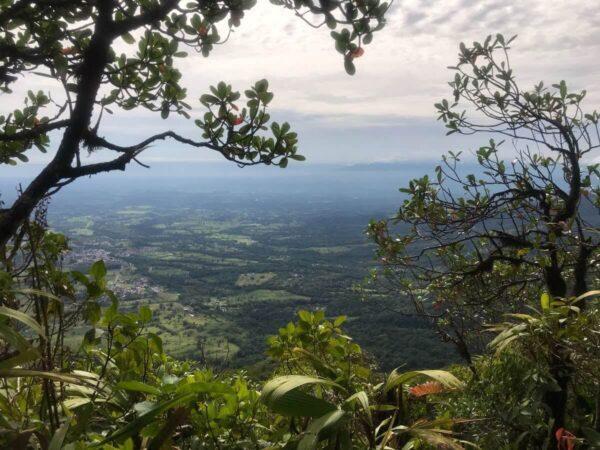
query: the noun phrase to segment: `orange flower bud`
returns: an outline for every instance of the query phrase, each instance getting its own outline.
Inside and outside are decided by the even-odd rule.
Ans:
[[[443,385],[436,381],[430,381],[411,387],[409,390],[410,394],[415,397],[420,397],[432,394],[436,394],[440,393],[444,391]]]
[[[563,428],[559,428],[555,433],[555,437],[557,441],[557,450],[573,450],[575,447],[575,443],[576,437],[574,434]]]
[[[353,59],[356,58],[362,57],[365,51],[362,47],[358,47],[357,49],[351,52],[351,56]]]

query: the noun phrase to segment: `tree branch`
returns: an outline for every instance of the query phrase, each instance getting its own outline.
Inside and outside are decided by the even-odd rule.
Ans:
[[[32,139],[37,137],[42,134],[46,133],[50,131],[58,129],[63,128],[69,125],[70,120],[66,119],[51,123],[43,123],[39,125],[34,128],[11,134],[0,134],[0,142],[8,142],[22,140]]]
[[[183,137],[172,131],[168,131],[152,136],[137,144],[130,146],[122,146],[114,144],[101,137],[94,134],[90,131],[84,135],[85,143],[90,147],[101,147],[118,152],[127,153],[137,152],[144,149],[152,143],[158,140],[163,140],[167,138],[171,138],[181,143],[189,145],[198,148],[208,148],[216,151],[220,151],[219,148],[207,142],[199,142]]]

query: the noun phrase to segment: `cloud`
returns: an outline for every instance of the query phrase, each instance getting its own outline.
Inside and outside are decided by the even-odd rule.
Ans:
[[[519,81],[528,86],[543,79],[550,83],[565,78],[572,87],[588,89],[587,108],[594,109],[600,107],[600,26],[600,8],[592,1],[549,2],[545,0],[401,0],[393,5],[386,28],[376,34],[373,43],[366,47],[366,53],[357,63],[357,75],[351,78],[345,74],[342,61],[326,28],[316,30],[306,25],[291,13],[264,0],[260,0],[255,8],[247,13],[240,28],[234,32],[226,45],[217,47],[208,59],[196,54],[179,62],[195,114],[202,113],[197,99],[210,85],[222,80],[230,81],[235,89],[243,90],[258,79],[268,78],[276,95],[273,104],[273,115],[277,120],[288,119],[301,133],[302,150],[313,161],[353,160],[361,161],[389,159],[436,158],[451,145],[459,145],[459,141],[445,139],[443,127],[435,121],[433,103],[450,94],[447,82],[451,75],[446,67],[455,63],[459,41],[483,40],[489,33],[519,34],[510,57]],[[141,140],[147,133],[173,127],[183,133],[198,133],[193,124],[170,119],[166,122],[145,111],[135,111],[108,118],[102,131],[105,135],[127,143]],[[164,143],[151,152],[157,158],[186,158],[175,145]],[[203,153],[193,158],[207,158]]]
[[[225,47],[218,49],[207,62],[198,57],[191,58],[187,63],[185,78],[194,80],[194,85],[206,89],[207,85],[222,78],[230,80],[241,86],[262,77],[270,79],[277,95],[275,106],[306,114],[347,115],[349,121],[360,121],[362,117],[381,115],[432,117],[432,103],[448,93],[446,82],[450,75],[445,67],[455,62],[459,41],[483,40],[489,33],[520,34],[512,53],[515,69],[525,83],[531,84],[539,79],[551,77],[551,81],[568,76],[574,85],[588,88],[593,106],[600,103],[600,80],[595,75],[600,69],[600,59],[593,57],[600,52],[599,12],[587,0],[548,3],[544,0],[407,0],[396,4],[390,14],[388,26],[376,35],[373,43],[366,48],[365,56],[357,61],[358,73],[354,78],[344,74],[340,55],[335,52],[327,29],[314,30],[292,16],[265,1],[248,13],[242,26]]]

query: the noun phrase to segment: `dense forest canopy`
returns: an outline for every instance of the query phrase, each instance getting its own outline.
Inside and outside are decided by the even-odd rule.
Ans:
[[[215,45],[224,44],[256,0],[102,0],[0,0],[0,87],[5,95],[21,82],[33,87],[21,105],[0,118],[0,164],[24,164],[32,151],[53,151],[50,161],[0,214],[0,446],[8,448],[65,449],[465,449],[585,449],[600,448],[600,310],[598,284],[598,183],[599,113],[583,110],[584,92],[570,92],[565,81],[526,90],[518,83],[508,58],[514,41],[499,34],[469,45],[461,44],[451,86],[453,101],[443,100],[435,106],[449,133],[499,135],[515,144],[513,155],[493,138],[475,152],[478,173],[463,173],[460,153],[448,153],[431,177],[414,178],[402,192],[407,196],[393,220],[373,221],[366,231],[375,243],[379,267],[361,289],[366,301],[387,289],[391,298],[411,299],[411,311],[401,310],[429,323],[444,341],[454,344],[465,363],[422,370],[402,370],[402,356],[390,355],[386,364],[401,367],[387,373],[348,334],[348,318],[299,308],[287,325],[271,332],[263,371],[230,368],[208,358],[181,360],[167,353],[161,333],[151,326],[161,307],[142,303],[125,308],[104,261],[97,260],[81,271],[65,263],[70,251],[70,240],[47,223],[50,196],[79,178],[143,163],[139,157],[153,143],[168,138],[195,148],[212,150],[238,166],[275,165],[285,168],[290,160],[300,160],[298,137],[287,122],[272,122],[267,108],[273,97],[266,79],[257,82],[242,94],[223,81],[199,99],[205,114],[194,118],[176,61],[187,56],[186,49],[209,56]],[[356,62],[386,22],[389,3],[378,0],[270,0],[273,5],[315,27],[328,26],[347,73],[354,74]],[[127,147],[103,135],[103,116],[142,107],[165,118],[173,114],[194,123],[204,138],[198,141],[167,129]],[[246,273],[235,281],[243,285],[271,281],[271,273]],[[42,77],[60,86],[60,98],[32,86]],[[101,149],[114,158],[86,164],[82,152],[94,153]],[[205,343],[198,339],[197,347],[203,355]],[[49,133],[61,136],[54,146]]]

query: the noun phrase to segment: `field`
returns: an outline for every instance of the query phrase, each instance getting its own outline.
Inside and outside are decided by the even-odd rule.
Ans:
[[[376,293],[365,300],[357,288],[374,264],[374,247],[366,240],[364,229],[372,217],[382,216],[391,210],[390,205],[348,197],[333,201],[315,194],[283,198],[277,195],[262,195],[218,193],[187,193],[165,190],[150,196],[135,192],[107,197],[96,192],[87,193],[84,202],[57,203],[51,210],[50,224],[70,237],[72,253],[65,263],[82,269],[101,258],[108,264],[112,288],[121,296],[124,309],[149,304],[154,312],[152,331],[160,334],[169,353],[180,358],[223,360],[235,366],[250,365],[264,362],[265,340],[292,319],[299,309],[324,309],[329,316],[347,315],[349,331],[386,370],[404,364],[408,367],[438,367],[456,359],[425,324],[396,312],[403,309],[402,300]]]

